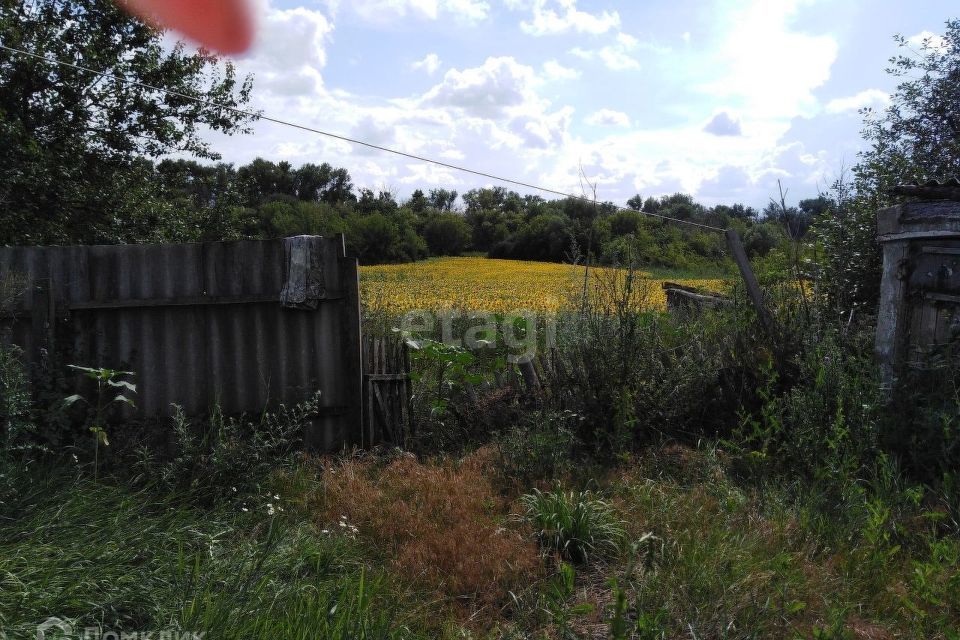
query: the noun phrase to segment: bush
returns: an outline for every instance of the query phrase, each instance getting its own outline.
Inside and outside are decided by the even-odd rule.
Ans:
[[[560,478],[572,470],[574,449],[577,443],[574,433],[580,420],[579,416],[568,411],[535,416],[531,425],[515,427],[498,439],[498,468],[505,478],[527,487],[536,480],[551,480]]]
[[[436,256],[459,255],[470,245],[472,229],[462,216],[454,213],[445,212],[438,214],[427,222],[423,230],[423,236],[431,254]]]
[[[17,347],[0,345],[0,457],[20,456],[39,447],[36,437],[37,431],[33,413],[33,406],[28,379],[21,360],[23,352]]]
[[[549,492],[535,491],[522,497],[521,502],[525,509],[526,520],[533,526],[541,548],[558,553],[561,558],[576,562],[586,562],[589,558],[612,556],[618,553],[625,538],[625,530],[612,507],[588,491],[574,491],[566,492],[556,489]]]
[[[159,461],[156,453],[146,448],[140,450],[138,468],[143,477],[169,490],[188,491],[196,496],[214,498],[246,492],[255,488],[252,484],[266,477],[300,448],[304,431],[317,409],[319,394],[291,408],[281,404],[275,412],[264,412],[256,423],[244,418],[225,417],[216,409],[207,421],[190,421],[178,407],[173,420],[173,452],[169,459]]]
[[[742,388],[723,379],[736,373],[731,366],[731,356],[748,359],[756,346],[739,356],[734,347],[748,341],[752,330],[737,327],[739,317],[725,311],[705,312],[701,318],[677,319],[650,309],[655,285],[634,270],[598,276],[598,290],[579,312],[570,312],[560,318],[553,368],[545,378],[548,400],[556,409],[567,409],[581,416],[575,435],[594,455],[609,459],[664,437],[691,439],[726,426],[734,416]]]

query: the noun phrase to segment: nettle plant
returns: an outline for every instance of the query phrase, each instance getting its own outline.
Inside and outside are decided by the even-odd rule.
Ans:
[[[445,416],[451,398],[463,390],[465,386],[482,384],[485,376],[473,370],[478,357],[463,347],[450,345],[430,339],[414,340],[408,337],[405,342],[412,350],[413,359],[421,366],[410,374],[415,383],[425,383],[429,377],[435,385],[434,394],[431,400],[431,413],[438,418]]]
[[[94,470],[96,475],[99,465],[99,446],[109,446],[106,428],[106,414],[111,405],[120,404],[135,406],[134,401],[128,396],[137,392],[135,384],[126,379],[135,376],[134,372],[116,370],[105,368],[93,368],[74,365],[67,366],[97,383],[96,394],[94,398],[88,398],[80,394],[71,395],[64,399],[64,406],[68,407],[80,402],[88,405],[93,411],[93,415],[89,429],[94,439]]]

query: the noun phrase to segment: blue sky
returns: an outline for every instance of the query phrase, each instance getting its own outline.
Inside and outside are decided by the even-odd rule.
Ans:
[[[860,145],[861,106],[883,107],[896,83],[884,73],[887,59],[897,51],[891,36],[897,32],[916,39],[942,31],[944,21],[960,14],[947,0],[907,2],[855,0],[660,0],[627,2],[572,0],[259,0],[259,31],[254,49],[235,61],[241,71],[255,74],[254,105],[268,115],[568,192],[581,193],[580,166],[602,199],[622,203],[636,193],[652,196],[684,191],[709,204],[741,202],[762,208],[776,192],[779,178],[793,200],[813,195],[845,166],[854,165]],[[462,192],[490,181],[261,122],[250,137],[211,137],[226,161],[241,163],[258,156],[297,164],[324,161],[349,169],[357,186],[391,190],[402,200],[416,188],[447,187]]]

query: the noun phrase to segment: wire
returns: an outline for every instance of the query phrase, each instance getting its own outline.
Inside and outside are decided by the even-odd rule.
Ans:
[[[208,106],[229,111],[241,115],[316,134],[387,153],[504,183],[563,197],[575,199],[591,203],[595,201],[583,195],[576,195],[518,180],[397,150],[285,120],[233,107],[180,92],[159,87],[127,78],[123,76],[107,72],[95,70],[84,66],[51,58],[0,43],[0,49],[27,56],[53,64],[112,79],[131,85],[159,92]],[[650,217],[723,233],[725,229],[691,221],[643,211],[635,212]],[[635,211],[626,207],[614,205],[619,211]]]

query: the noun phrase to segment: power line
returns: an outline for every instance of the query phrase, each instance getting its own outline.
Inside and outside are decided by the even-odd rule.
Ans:
[[[583,195],[577,195],[494,174],[417,155],[355,139],[346,136],[215,102],[199,97],[133,80],[124,76],[97,70],[73,63],[59,60],[0,43],[0,49],[34,58],[52,64],[70,68],[127,84],[140,87],[208,106],[225,110],[245,116],[316,134],[387,153],[508,184],[546,193],[593,203],[595,201]],[[724,229],[718,227],[644,211],[636,211],[642,215],[722,233]],[[619,211],[635,211],[626,207],[614,205]]]

